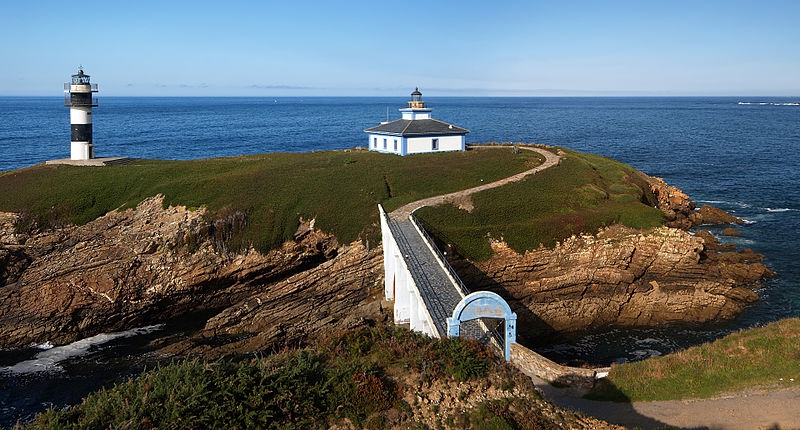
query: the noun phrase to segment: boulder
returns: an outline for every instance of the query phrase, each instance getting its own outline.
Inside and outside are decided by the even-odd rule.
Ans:
[[[700,217],[700,223],[694,225],[709,224],[715,225],[720,224],[744,224],[744,220],[731,215],[721,209],[708,205],[704,205],[697,210]]]
[[[733,228],[725,228],[722,232],[723,235],[728,236],[741,236],[742,232]]]

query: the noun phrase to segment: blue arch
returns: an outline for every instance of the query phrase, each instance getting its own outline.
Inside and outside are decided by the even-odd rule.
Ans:
[[[454,309],[451,317],[447,319],[448,331],[448,337],[458,337],[460,334],[460,323],[480,318],[501,318],[505,320],[505,346],[504,351],[506,360],[510,361],[510,344],[516,341],[516,323],[517,315],[511,309],[505,300],[497,294],[489,291],[478,291],[470,294],[463,298]]]

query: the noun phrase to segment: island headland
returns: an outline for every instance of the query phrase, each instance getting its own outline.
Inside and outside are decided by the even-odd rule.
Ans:
[[[0,219],[0,348],[15,348],[43,342],[62,344],[103,332],[118,331],[203,312],[212,314],[203,328],[190,337],[169,343],[161,351],[173,354],[202,354],[209,358],[302,344],[348,328],[385,323],[391,319],[387,303],[382,302],[382,256],[380,246],[363,238],[345,243],[319,226],[315,218],[299,216],[292,238],[266,251],[247,247],[234,251],[218,246],[219,232],[234,229],[242,215],[232,211],[211,214],[207,208],[165,204],[164,195],[151,195],[132,207],[112,210],[83,224],[66,223],[52,228],[19,228],[26,221],[24,212],[4,212]],[[759,262],[762,257],[748,250],[731,250],[720,246],[709,233],[690,234],[687,229],[701,224],[742,222],[712,207],[697,208],[687,195],[660,180],[637,172],[650,188],[641,190],[664,215],[662,227],[642,230],[616,225],[565,237],[553,245],[518,253],[499,239],[490,239],[493,256],[477,262],[448,252],[459,274],[473,290],[488,289],[503,295],[520,316],[520,337],[532,339],[546,333],[578,331],[607,326],[650,326],[679,321],[703,322],[734,317],[749,303],[759,299],[753,289],[773,273]],[[130,170],[134,164],[112,168]],[[352,164],[352,153],[343,164]]]

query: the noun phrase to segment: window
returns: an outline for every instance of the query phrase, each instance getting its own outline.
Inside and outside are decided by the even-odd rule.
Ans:
[[[439,144],[439,140],[437,139],[433,139],[432,142],[432,150],[438,150]]]
[[[396,139],[394,141],[394,151],[397,151],[398,149],[398,143]]]
[[[377,137],[374,137],[373,140],[373,148],[377,148],[378,144],[377,143]]]
[[[387,140],[385,137],[383,140],[383,149],[387,149]]]

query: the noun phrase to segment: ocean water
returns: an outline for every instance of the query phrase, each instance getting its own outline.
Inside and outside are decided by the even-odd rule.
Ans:
[[[620,160],[685,191],[698,203],[710,203],[746,220],[741,237],[720,239],[765,254],[764,264],[778,273],[757,291],[761,299],[733,321],[649,329],[611,329],[562,338],[538,350],[558,360],[601,364],[626,361],[667,353],[741,329],[800,314],[800,150],[800,98],[755,98],[751,97],[699,98],[443,98],[425,97],[434,117],[470,129],[467,142],[532,142],[563,146]],[[406,97],[366,98],[129,98],[101,97],[93,112],[96,155],[142,158],[187,159],[286,151],[298,152],[367,146],[365,128],[399,117],[398,108],[405,107]],[[49,405],[61,406],[79,401],[87,392],[138,370],[148,355],[146,345],[163,329],[145,328],[93,340],[47,355],[41,345],[18,351],[0,351],[0,426],[7,425]],[[21,168],[52,159],[69,157],[69,113],[61,98],[0,97],[0,171]],[[100,379],[86,376],[110,368]],[[25,368],[37,370],[23,374],[9,370]],[[46,363],[55,356],[59,359],[51,365]]]

